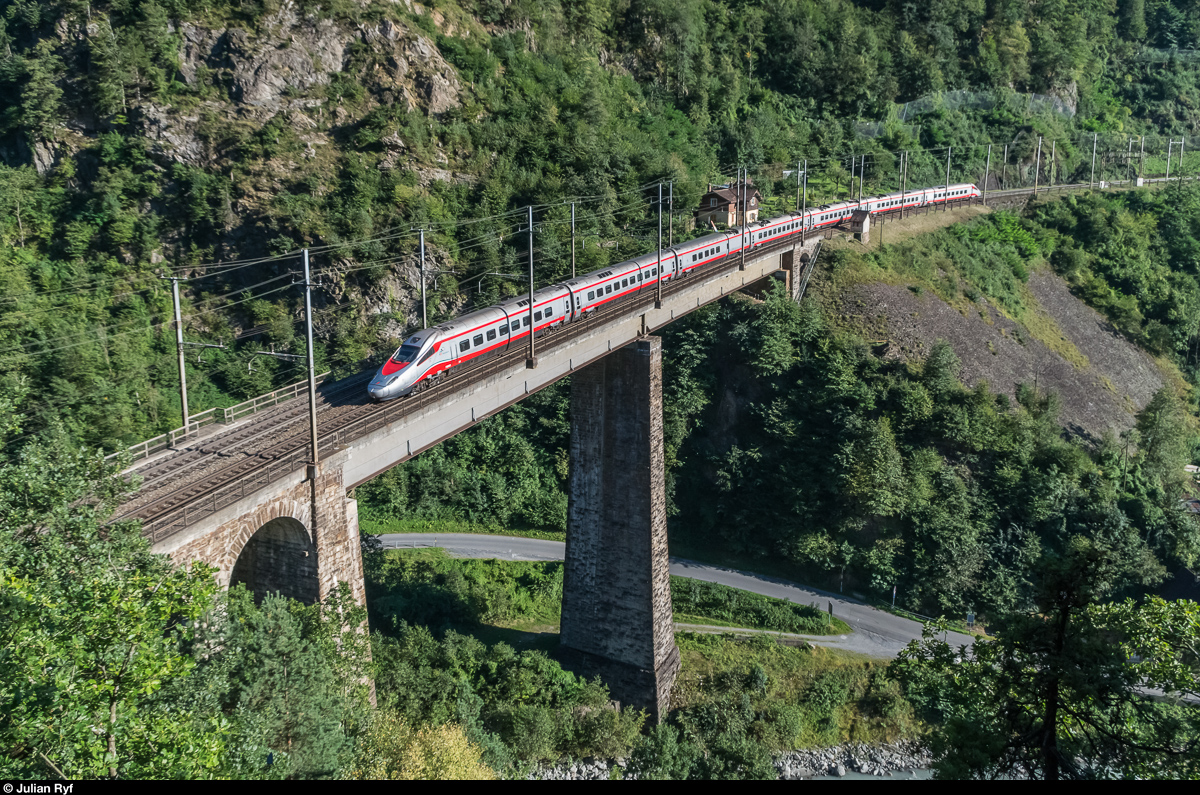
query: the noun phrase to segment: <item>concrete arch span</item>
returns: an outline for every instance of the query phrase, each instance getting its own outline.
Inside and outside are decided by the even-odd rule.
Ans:
[[[254,593],[256,601],[260,602],[267,594],[276,593],[310,605],[320,599],[320,587],[317,549],[307,528],[298,520],[287,516],[272,519],[258,529],[244,545],[232,569],[229,582],[231,587],[241,583]]]

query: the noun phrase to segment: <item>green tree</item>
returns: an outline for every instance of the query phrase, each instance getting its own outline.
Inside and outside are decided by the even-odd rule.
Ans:
[[[1154,685],[1176,695],[1196,692],[1195,678],[1186,655],[1195,653],[1200,634],[1195,605],[1182,604],[1169,608],[1159,600],[1142,609],[1130,602],[1115,608],[1099,607],[1099,602],[1138,568],[1128,565],[1129,548],[1104,538],[1071,537],[1062,551],[1042,557],[1036,613],[1012,614],[994,623],[997,640],[977,640],[971,649],[954,649],[936,637],[938,627],[927,626],[924,641],[911,643],[895,666],[911,700],[938,726],[932,738],[939,778],[1029,777],[1046,779],[1128,777],[1193,778],[1200,764],[1200,709],[1150,699],[1141,688]],[[1135,664],[1134,652],[1153,656]]]
[[[25,83],[21,93],[19,106],[20,114],[17,123],[24,127],[32,141],[51,139],[61,119],[63,91],[59,85],[65,70],[62,60],[54,53],[55,43],[50,38],[39,42],[32,57],[25,60]]]
[[[1164,387],[1157,392],[1138,415],[1136,425],[1141,441],[1141,465],[1144,471],[1153,477],[1166,488],[1179,487],[1185,478],[1184,466],[1189,463],[1189,456],[1193,434],[1188,426],[1187,412],[1169,387]]]
[[[127,486],[99,456],[59,442],[31,445],[0,471],[0,598],[4,620],[0,622],[0,776],[8,778],[182,778],[205,777],[217,769],[224,745],[223,726],[218,716],[189,716],[167,708],[162,699],[164,688],[189,675],[196,662],[186,651],[197,621],[211,608],[216,587],[211,570],[201,565],[175,567],[167,558],[152,554],[136,522],[105,523]]]

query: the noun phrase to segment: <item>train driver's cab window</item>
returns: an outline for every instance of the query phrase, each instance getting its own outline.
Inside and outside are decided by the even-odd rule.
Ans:
[[[406,344],[400,347],[392,357],[393,362],[404,364],[410,362],[415,359],[420,349],[419,345]]]
[[[496,330],[488,330],[486,334],[487,341],[492,341],[496,339],[497,335]]]
[[[470,340],[463,340],[459,345],[460,353],[468,351],[470,347]]]

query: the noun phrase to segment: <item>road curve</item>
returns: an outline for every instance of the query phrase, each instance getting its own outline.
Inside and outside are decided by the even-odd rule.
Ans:
[[[773,577],[671,557],[670,570],[672,575],[717,583],[800,604],[814,604],[824,610],[832,604],[834,614],[852,627],[853,633],[837,636],[800,636],[813,643],[879,657],[894,658],[910,641],[921,637],[922,626],[919,622],[893,615],[862,603]],[[533,561],[563,560],[565,552],[564,542],[493,535],[412,533],[408,534],[383,534],[378,536],[385,549],[441,547],[455,557],[488,558]],[[972,645],[973,637],[952,632],[945,637],[953,646]]]

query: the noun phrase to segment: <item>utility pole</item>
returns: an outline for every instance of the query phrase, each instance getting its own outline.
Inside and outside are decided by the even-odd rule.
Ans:
[[[855,168],[859,159],[856,154],[852,153],[851,158],[851,171],[848,186],[848,192],[847,201],[852,200],[854,196],[855,174]]]
[[[992,151],[992,144],[988,145],[984,179],[982,189],[982,203],[985,207],[986,205],[988,181],[990,173],[990,163]]]
[[[319,462],[317,427],[316,389],[315,378],[314,347],[311,293],[312,283],[310,271],[309,252],[307,248],[303,251],[304,282],[305,292],[305,308],[307,351],[307,359],[309,390],[309,403],[312,476],[315,480],[317,466]]]
[[[180,382],[183,428],[185,439],[189,432],[190,420],[186,384],[186,377],[184,347],[183,343],[179,288],[180,277],[169,277],[172,283],[172,291],[178,359],[179,378]]]
[[[662,271],[662,184],[660,180],[658,187],[658,195],[657,208],[658,222],[657,245],[657,260],[660,275]]]
[[[797,166],[797,194],[796,207],[797,211],[801,211],[801,181],[803,173],[801,163],[799,160]]]
[[[944,211],[948,209],[949,203],[949,197],[948,190],[950,175],[950,168],[952,147],[948,147],[947,150],[946,171],[943,206]]]
[[[744,270],[746,261],[747,231],[748,221],[749,190],[748,179],[748,167],[743,168],[742,191],[742,224],[740,228],[741,258],[739,266],[739,270]]]
[[[806,158],[803,162],[802,202],[801,207],[802,218],[801,220],[802,234],[801,239],[803,242],[803,233],[806,231],[804,218],[807,213],[807,162]]]
[[[1166,162],[1166,167],[1165,182],[1169,184],[1169,176],[1170,168],[1171,156],[1173,145],[1173,139],[1169,140],[1169,144]]]
[[[536,328],[534,324],[534,292],[535,288],[534,275],[534,249],[533,226],[533,215],[532,206],[528,206],[528,236],[529,258],[529,304],[528,311],[529,333],[529,352],[527,360],[527,368],[531,369],[536,368],[537,364],[534,336]]]
[[[422,328],[425,329],[429,328],[427,313],[426,286],[425,255],[425,232],[423,228],[419,230],[420,242],[420,268],[421,290],[422,320]],[[307,250],[305,250],[305,260],[307,263]]]
[[[1140,141],[1139,165],[1138,178],[1143,180],[1144,174],[1144,151],[1145,137],[1143,134]]]
[[[1039,136],[1038,140],[1037,153],[1035,161],[1034,183],[1033,190],[1033,196],[1036,198],[1039,180],[1040,162],[1040,156],[1042,145],[1042,138]]]
[[[673,180],[668,182],[668,248],[673,248]]]
[[[1052,190],[1054,186],[1056,159],[1056,139],[1052,143],[1052,150],[1049,167],[1049,189]]]
[[[576,216],[575,203],[571,201],[571,256],[572,278],[576,278]]]
[[[1098,133],[1094,133],[1093,144],[1093,148],[1091,164],[1090,189],[1095,189],[1095,168]]]
[[[861,158],[859,172],[859,185],[858,200],[861,204],[863,190],[865,171],[865,165],[866,155],[864,154]]]
[[[1179,158],[1179,181],[1183,183],[1184,165],[1184,152],[1185,136],[1181,135]]]
[[[1009,145],[1007,142],[1004,146],[1004,152],[1002,162],[1002,174],[1000,179],[1002,186],[1006,183],[1007,175],[1007,154]]]
[[[211,348],[224,350],[228,348],[223,344],[197,343],[183,341],[182,335],[181,306],[179,288],[179,282],[185,280],[181,277],[165,276],[160,277],[172,281],[172,296],[178,360],[183,426],[183,438],[187,438],[190,434],[190,416],[186,382],[185,357],[185,347],[205,349]]]
[[[900,187],[901,193],[901,205],[900,218],[903,220],[906,214],[906,177],[908,165],[909,153],[905,149],[902,153],[901,164],[901,183]]]

